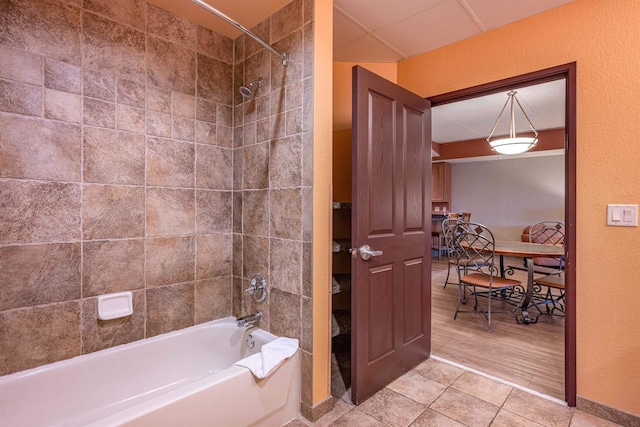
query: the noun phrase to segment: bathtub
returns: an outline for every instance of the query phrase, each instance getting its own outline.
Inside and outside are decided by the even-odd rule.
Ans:
[[[264,330],[237,328],[234,318],[229,317],[151,338],[21,372],[0,377],[0,427],[55,426],[225,426],[280,426],[299,414],[300,402],[300,356],[298,351],[265,379],[257,380],[248,369],[232,365],[237,361],[260,350],[261,345],[277,338]],[[248,347],[247,340],[255,341],[253,350]]]

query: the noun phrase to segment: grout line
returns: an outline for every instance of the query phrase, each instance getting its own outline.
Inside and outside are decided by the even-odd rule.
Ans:
[[[551,396],[547,395],[526,387],[517,384],[477,370],[447,359],[431,354],[430,358],[465,370],[495,381],[512,387],[537,396],[565,406],[568,406],[566,402]]]

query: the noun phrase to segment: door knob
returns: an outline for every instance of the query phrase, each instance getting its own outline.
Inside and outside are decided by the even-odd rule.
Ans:
[[[360,247],[359,247],[358,251],[360,255],[363,260],[369,260],[370,258],[383,255],[383,251],[376,250],[372,250],[369,245],[364,245]]]

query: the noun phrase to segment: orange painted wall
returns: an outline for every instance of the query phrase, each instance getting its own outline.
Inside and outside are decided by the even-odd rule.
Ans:
[[[446,47],[398,63],[398,82],[401,86],[427,97],[575,61],[577,67],[577,395],[635,414],[640,414],[640,292],[635,265],[640,258],[640,229],[606,227],[606,203],[640,203],[639,145],[640,127],[640,0],[577,0],[566,5]],[[535,341],[535,327],[531,327],[532,341]]]
[[[333,160],[333,200],[341,202],[351,202],[351,164],[352,156],[351,149],[352,105],[352,69],[354,65],[359,65],[393,82],[397,82],[397,63],[334,62],[333,67]]]
[[[331,315],[330,294],[331,284],[332,184],[331,160],[332,144],[332,99],[333,22],[333,2],[317,1],[314,4],[314,95],[313,118],[314,122],[313,185],[313,301],[313,372],[312,379],[313,385],[312,400],[314,405],[318,404],[330,397],[330,380],[331,376],[330,359],[330,319]]]

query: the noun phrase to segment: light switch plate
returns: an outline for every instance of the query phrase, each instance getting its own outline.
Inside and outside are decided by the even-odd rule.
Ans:
[[[607,225],[615,226],[634,227],[638,226],[638,204],[607,204]]]

